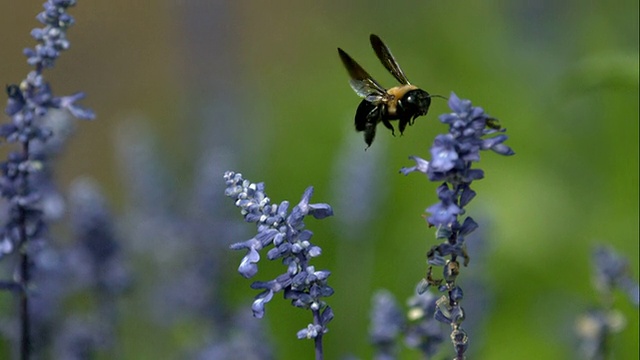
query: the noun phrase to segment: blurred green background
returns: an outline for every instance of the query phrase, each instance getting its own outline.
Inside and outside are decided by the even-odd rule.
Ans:
[[[464,1],[278,1],[266,2],[81,0],[71,12],[77,23],[68,33],[72,47],[46,75],[58,95],[83,90],[89,97],[82,103],[97,112],[97,121],[81,123],[58,164],[57,175],[62,189],[80,175],[90,175],[102,185],[117,214],[123,213],[131,200],[123,190],[117,138],[129,122],[147,122],[157,138],[158,151],[180,194],[189,192],[198,155],[204,149],[223,149],[232,155],[235,170],[254,182],[265,181],[268,195],[277,202],[287,199],[295,204],[308,184],[315,187],[314,201],[334,204],[335,218],[307,222],[323,252],[315,267],[330,269],[335,295],[329,299],[336,316],[325,339],[327,360],[351,354],[366,359],[373,356],[367,339],[370,299],[375,290],[386,287],[404,302],[426,270],[425,252],[436,242],[420,215],[435,201],[435,185],[419,175],[401,176],[397,170],[410,165],[409,154],[428,158],[432,138],[446,130],[436,116],[448,110],[445,101],[434,100],[429,115],[421,118],[400,137],[393,138],[380,126],[374,146],[365,153],[362,135],[352,130],[353,115],[360,100],[351,89],[335,48],[342,47],[383,85],[392,86],[395,80],[380,66],[367,40],[375,32],[388,44],[411,81],[431,93],[448,96],[452,90],[502,121],[516,157],[484,153],[480,166],[487,175],[473,187],[479,193],[467,212],[481,223],[483,239],[481,253],[461,275],[482,278],[490,295],[490,305],[468,318],[482,318],[479,339],[470,338],[470,359],[576,359],[572,328],[576,315],[598,301],[591,283],[590,253],[594,243],[607,243],[629,257],[631,272],[637,276],[639,259],[638,166],[638,1]],[[19,82],[29,70],[21,51],[35,42],[29,36],[42,1],[3,1],[0,16],[0,79],[4,84]],[[124,359],[173,358],[185,340],[173,331],[156,329],[129,314],[121,329]],[[268,305],[266,319],[280,359],[311,359],[312,342],[295,340],[295,332],[311,321],[308,313],[294,308],[278,296]],[[627,327],[611,343],[618,359],[638,358],[638,312],[621,295],[614,303],[627,316]],[[230,287],[226,300],[247,308],[255,293],[234,270],[243,255],[229,251]],[[345,201],[345,171],[364,166],[371,184],[362,194]],[[283,270],[280,264],[262,264],[262,280]],[[253,227],[245,223],[246,233],[223,241],[230,243],[250,238]],[[417,352],[403,351],[402,359],[419,359]],[[9,353],[7,342],[0,342],[0,358]],[[4,314],[13,303],[2,300]],[[219,204],[234,211],[231,200]]]

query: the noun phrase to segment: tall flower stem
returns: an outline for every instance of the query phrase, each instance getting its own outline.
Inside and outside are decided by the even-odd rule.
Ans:
[[[45,27],[33,29],[30,35],[40,43],[33,48],[24,49],[28,64],[35,67],[20,84],[7,86],[8,99],[5,113],[12,118],[12,122],[0,125],[0,136],[8,142],[21,144],[21,150],[9,153],[8,159],[0,164],[0,193],[7,201],[9,205],[8,217],[0,232],[0,259],[18,249],[19,253],[19,262],[16,283],[19,292],[20,334],[20,358],[24,360],[31,358],[32,352],[29,293],[31,283],[32,253],[36,247],[32,242],[42,239],[45,227],[40,201],[43,195],[40,185],[41,173],[48,156],[43,150],[38,150],[34,143],[44,144],[52,134],[52,130],[43,125],[50,109],[65,109],[77,118],[86,119],[95,118],[93,113],[74,104],[84,96],[81,92],[69,96],[55,97],[50,86],[44,79],[42,75],[44,69],[53,67],[61,52],[69,48],[69,43],[66,37],[66,29],[74,23],[73,18],[66,13],[67,8],[75,5],[76,0],[47,0],[43,6],[45,10],[35,17]]]
[[[323,352],[323,345],[322,340],[324,332],[319,332],[317,336],[314,339],[315,352],[315,356],[316,360],[320,360],[324,359]],[[312,310],[314,323],[314,326],[322,327],[323,325],[321,318],[320,311],[318,310]]]
[[[271,246],[266,255],[269,260],[281,260],[287,267],[286,272],[269,281],[256,281],[251,284],[251,288],[263,291],[255,297],[252,307],[254,317],[261,318],[265,315],[265,307],[277,292],[283,292],[285,299],[291,300],[292,306],[312,311],[313,321],[296,333],[297,339],[314,339],[315,356],[316,360],[324,359],[322,342],[323,336],[328,330],[327,325],[334,317],[333,310],[323,299],[332,295],[334,291],[326,282],[331,272],[324,270],[317,270],[310,264],[310,260],[321,255],[322,249],[310,242],[313,233],[305,228],[304,218],[309,215],[317,219],[323,219],[333,215],[332,207],[324,203],[309,203],[314,190],[311,186],[306,189],[299,203],[289,212],[289,201],[284,201],[276,205],[266,196],[264,183],[253,183],[243,178],[242,174],[228,171],[224,175],[226,186],[225,195],[235,200],[235,205],[240,208],[246,222],[251,222],[257,225],[258,234],[246,241],[232,244],[230,248],[234,250],[247,250],[237,271],[246,278],[250,278],[258,274],[258,263],[261,258],[260,251]]]
[[[20,270],[18,279],[20,292],[20,325],[21,329],[20,334],[21,339],[20,344],[20,356],[22,360],[28,360],[30,356],[31,341],[30,340],[30,332],[28,288],[30,282],[29,263],[29,258],[26,246],[28,240],[27,231],[27,221],[24,207],[19,204],[16,207],[17,212],[19,240],[18,238],[19,249],[21,249],[20,258]],[[20,198],[28,195],[28,178],[26,174],[22,172],[20,174],[18,190]],[[23,143],[22,150],[22,158],[29,159],[29,142],[28,140]]]
[[[28,360],[30,357],[30,350],[31,346],[30,335],[29,302],[27,288],[30,282],[29,265],[29,258],[27,250],[22,250],[20,258],[20,276],[19,280],[20,284],[20,304],[21,344],[20,352],[22,360]],[[24,214],[20,214],[20,243],[26,243],[27,239],[26,226],[26,222],[24,219]]]
[[[491,150],[501,155],[509,156],[514,154],[513,150],[503,143],[508,139],[506,135],[502,134],[491,137],[485,136],[506,132],[499,125],[497,119],[488,116],[482,108],[472,106],[470,100],[462,100],[452,93],[448,103],[453,113],[440,115],[440,122],[449,125],[449,133],[436,136],[430,151],[433,158],[430,162],[415,156],[410,157],[416,162],[415,166],[399,170],[406,175],[412,172],[422,172],[432,181],[442,183],[437,189],[438,202],[425,210],[431,214],[427,219],[428,225],[436,228],[436,238],[442,242],[432,247],[427,254],[429,266],[426,278],[422,280],[418,289],[419,293],[426,291],[429,286],[437,287],[440,292],[444,294],[436,303],[435,319],[451,326],[451,340],[455,350],[457,360],[463,360],[468,344],[468,335],[462,327],[465,316],[464,310],[460,304],[463,298],[463,289],[456,283],[461,267],[458,259],[462,259],[462,265],[466,266],[469,260],[464,239],[479,227],[470,215],[464,218],[465,208],[477,193],[471,189],[472,182],[484,178],[483,170],[471,167],[474,162],[480,162],[480,150]],[[433,266],[443,266],[442,278],[436,280],[432,274]]]

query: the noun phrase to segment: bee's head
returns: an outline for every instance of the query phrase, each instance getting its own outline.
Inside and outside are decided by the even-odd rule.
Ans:
[[[405,113],[415,114],[415,117],[427,114],[429,107],[431,103],[431,96],[426,91],[419,89],[415,89],[407,92],[403,97],[400,102],[403,109]]]

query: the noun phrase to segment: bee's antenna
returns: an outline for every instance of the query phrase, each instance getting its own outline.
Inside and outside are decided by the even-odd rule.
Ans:
[[[434,97],[438,98],[442,98],[443,99],[448,100],[448,98],[444,96],[440,95],[430,94],[429,97],[434,98]]]

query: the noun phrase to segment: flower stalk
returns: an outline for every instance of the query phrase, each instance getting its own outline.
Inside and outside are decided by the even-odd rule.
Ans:
[[[282,259],[282,263],[287,267],[286,272],[269,281],[256,281],[251,284],[251,288],[263,291],[255,297],[252,307],[254,317],[260,318],[264,316],[266,304],[279,292],[284,292],[284,298],[290,300],[293,306],[312,311],[313,322],[297,332],[298,339],[314,339],[315,355],[316,360],[323,359],[322,336],[328,331],[327,324],[334,318],[333,309],[322,299],[332,295],[334,291],[326,282],[331,272],[324,270],[317,270],[310,263],[311,259],[321,255],[322,249],[310,242],[313,233],[305,228],[304,217],[310,215],[317,219],[322,219],[333,215],[333,209],[327,204],[313,204],[309,202],[313,192],[313,187],[307,187],[299,203],[288,213],[289,201],[284,201],[279,204],[272,204],[270,198],[266,196],[264,183],[256,184],[244,179],[241,174],[229,171],[224,174],[227,187],[225,195],[234,199],[246,221],[256,223],[258,233],[252,239],[230,245],[231,250],[247,250],[237,271],[246,278],[250,278],[258,274],[258,263],[261,258],[260,251],[272,245],[266,256],[270,260]]]
[[[464,218],[465,208],[477,194],[471,187],[472,182],[484,178],[484,172],[480,169],[472,168],[473,162],[480,162],[480,150],[492,150],[501,155],[509,156],[514,154],[513,150],[503,143],[508,139],[499,125],[498,120],[487,115],[482,108],[472,106],[470,100],[462,100],[452,93],[448,103],[453,112],[439,116],[440,121],[449,125],[449,133],[436,136],[430,151],[433,159],[428,161],[416,156],[409,157],[415,161],[416,165],[409,168],[403,168],[399,171],[405,175],[414,172],[420,172],[426,175],[430,181],[442,183],[437,189],[438,202],[425,210],[432,215],[426,217],[428,225],[436,228],[436,237],[441,243],[432,247],[426,254],[429,266],[426,277],[419,283],[418,292],[423,293],[431,286],[436,287],[443,295],[436,303],[435,319],[450,325],[452,330],[450,335],[456,354],[455,360],[462,360],[468,347],[468,335],[462,327],[465,316],[464,310],[460,304],[463,298],[463,290],[456,282],[461,270],[461,262],[465,267],[470,260],[466,250],[465,238],[479,226],[470,215]],[[441,278],[434,278],[433,271],[434,265],[443,267]]]
[[[0,232],[0,259],[18,250],[19,254],[18,274],[14,280],[17,286],[11,287],[18,289],[20,301],[20,358],[25,360],[31,357],[31,342],[29,292],[33,262],[31,258],[37,242],[45,237],[46,227],[40,202],[43,194],[40,188],[47,155],[36,146],[45,143],[52,135],[52,130],[42,124],[51,109],[65,109],[79,119],[94,119],[94,113],[75,104],[85,96],[81,93],[60,97],[54,96],[50,85],[44,80],[43,71],[53,67],[61,52],[68,49],[70,44],[66,37],[66,30],[74,23],[74,19],[66,12],[68,8],[75,5],[76,0],[48,0],[43,4],[44,10],[35,18],[45,26],[32,30],[31,35],[39,43],[33,48],[27,48],[23,51],[27,58],[27,63],[35,68],[20,83],[7,86],[8,99],[5,113],[11,118],[11,122],[0,126],[0,137],[9,143],[17,143],[21,145],[18,151],[10,152],[7,160],[0,165],[0,192],[9,204],[8,218]]]

